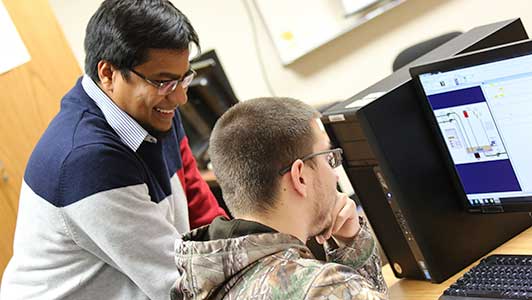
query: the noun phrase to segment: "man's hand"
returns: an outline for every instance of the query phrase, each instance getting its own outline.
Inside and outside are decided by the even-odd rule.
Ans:
[[[337,200],[332,211],[332,225],[326,233],[322,235],[316,236],[316,241],[321,244],[328,240],[331,236],[340,241],[353,238],[360,230],[360,226],[355,202],[350,199],[346,194],[337,192]]]

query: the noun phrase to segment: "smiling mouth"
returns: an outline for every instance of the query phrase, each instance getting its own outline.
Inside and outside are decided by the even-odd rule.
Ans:
[[[174,109],[170,109],[170,110],[158,108],[154,108],[156,111],[164,114],[170,114],[174,113],[175,109],[174,107]]]

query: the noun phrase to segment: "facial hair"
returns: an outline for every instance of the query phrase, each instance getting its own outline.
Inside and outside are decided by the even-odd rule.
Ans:
[[[332,217],[331,213],[335,203],[331,201],[327,201],[327,192],[321,180],[318,177],[316,184],[314,185],[315,189],[315,193],[313,193],[313,213],[314,217],[311,224],[315,224],[312,229],[311,227],[310,234],[311,237],[323,234],[329,230],[332,225]]]

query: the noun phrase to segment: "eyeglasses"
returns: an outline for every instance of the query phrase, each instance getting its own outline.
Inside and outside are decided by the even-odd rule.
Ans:
[[[327,150],[314,153],[307,155],[300,159],[303,161],[305,161],[315,157],[319,155],[327,154],[327,161],[331,168],[335,168],[341,165],[342,161],[342,156],[343,150],[340,148],[334,148],[336,149]],[[292,164],[291,165],[287,167],[280,170],[279,173],[281,176],[288,172],[291,168]]]
[[[168,95],[172,93],[176,88],[179,83],[185,89],[189,86],[193,79],[196,73],[193,69],[189,69],[184,75],[182,79],[168,80],[153,80],[149,79],[144,75],[138,72],[131,68],[130,71],[144,80],[151,85],[158,89],[158,95]]]

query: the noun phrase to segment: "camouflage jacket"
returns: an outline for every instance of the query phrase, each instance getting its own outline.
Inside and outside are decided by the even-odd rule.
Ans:
[[[261,224],[243,220],[234,220],[228,221],[218,217],[211,225],[199,228],[183,236],[182,240],[176,241],[176,263],[181,275],[176,282],[171,292],[171,299],[189,299],[193,300],[208,299],[277,299],[281,300],[302,299],[387,299],[387,288],[382,276],[380,259],[376,253],[375,242],[365,222],[361,217],[361,230],[349,245],[334,249],[329,245],[325,245],[327,262],[316,260],[306,246],[295,237],[281,233]]]

